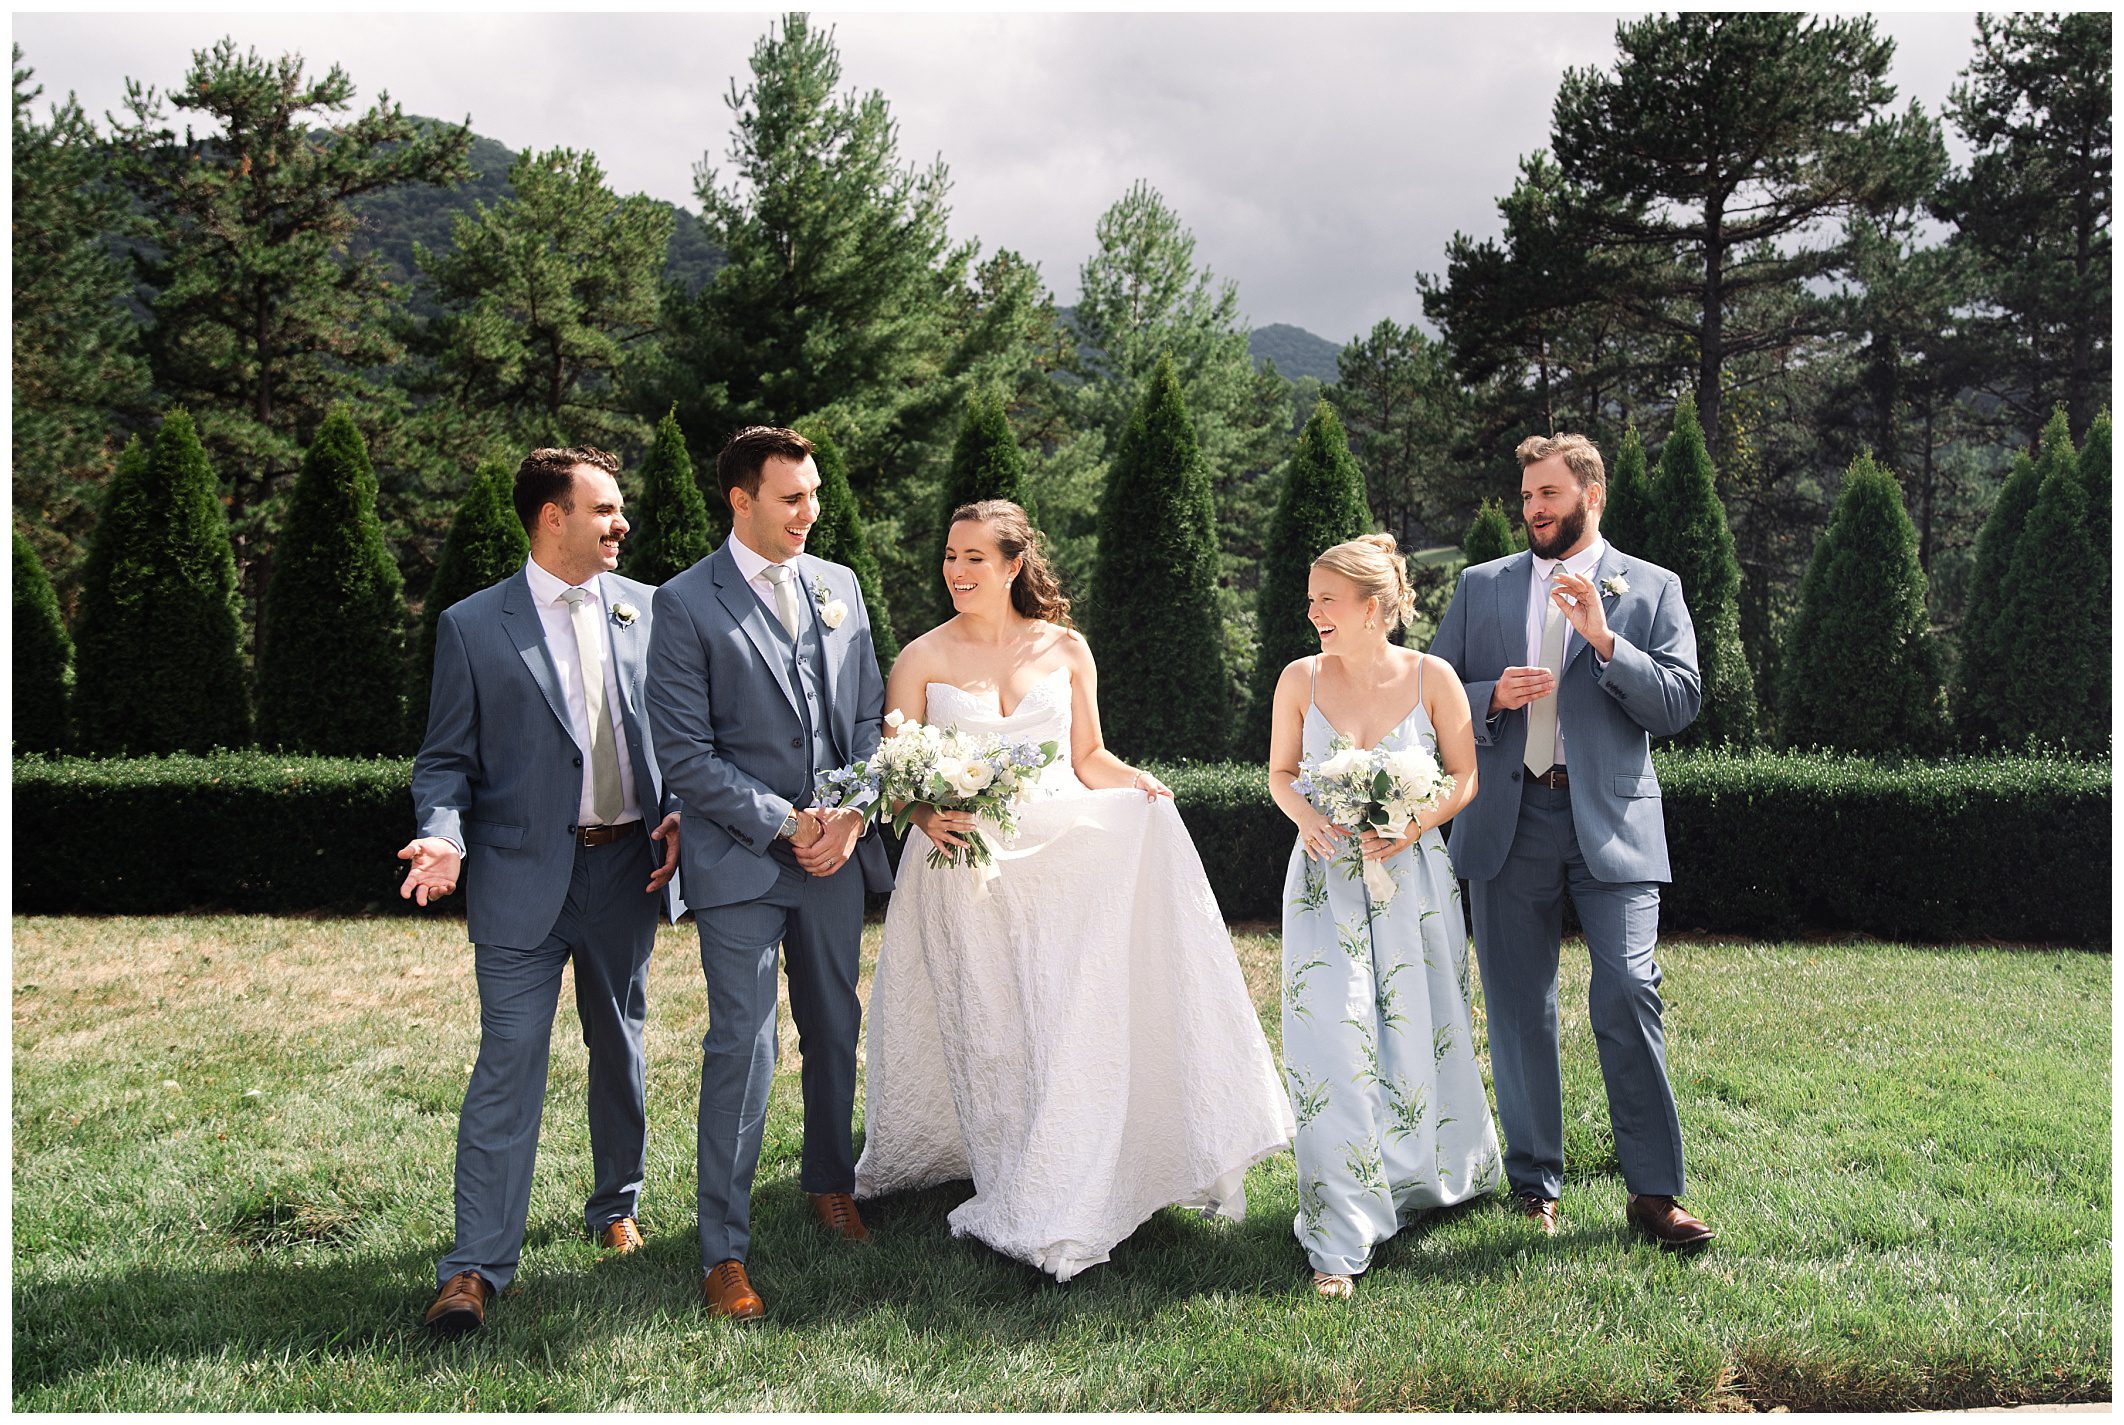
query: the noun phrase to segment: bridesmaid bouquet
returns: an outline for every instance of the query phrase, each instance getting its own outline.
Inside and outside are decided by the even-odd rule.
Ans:
[[[1348,737],[1336,735],[1326,757],[1302,760],[1294,788],[1334,823],[1362,832],[1369,829],[1391,840],[1402,836],[1411,822],[1441,804],[1455,790],[1455,779],[1445,773],[1432,752],[1418,745],[1395,750],[1357,748]],[[1382,908],[1390,904],[1398,887],[1383,862],[1364,859],[1360,843],[1352,842],[1348,875],[1361,877],[1374,904]]]
[[[1016,811],[1041,771],[1059,758],[1057,741],[1034,744],[1006,739],[994,733],[943,728],[910,721],[896,708],[884,720],[894,731],[867,761],[821,774],[815,789],[815,802],[821,807],[856,807],[875,817],[897,803],[899,810],[890,814],[893,827],[904,834],[916,807],[972,812],[1007,839],[1016,833]],[[931,866],[992,864],[995,853],[978,830],[968,833],[964,852],[932,847],[926,859]]]

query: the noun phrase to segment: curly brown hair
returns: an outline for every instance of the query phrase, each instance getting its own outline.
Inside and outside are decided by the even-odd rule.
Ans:
[[[1039,537],[1022,507],[1008,500],[992,499],[962,505],[953,511],[948,523],[981,522],[991,529],[1003,558],[1022,560],[1020,572],[1010,585],[1011,607],[1027,618],[1044,620],[1066,628],[1072,627],[1069,616],[1070,600],[1061,593],[1059,582],[1041,547]]]

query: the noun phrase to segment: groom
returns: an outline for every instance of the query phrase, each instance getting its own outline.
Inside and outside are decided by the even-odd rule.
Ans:
[[[873,755],[881,736],[884,693],[866,610],[852,571],[802,552],[819,512],[819,477],[808,441],[790,430],[757,426],[738,430],[717,458],[718,477],[733,518],[730,541],[656,591],[645,701],[665,784],[688,808],[682,867],[687,902],[695,909],[709,1005],[698,1122],[698,1207],[704,1295],[710,1312],[742,1320],[760,1318],[765,1307],[747,1277],[750,1197],[777,1052],[777,950],[785,952],[792,1013],[799,1035],[805,1127],[800,1180],[822,1222],[848,1240],[867,1238],[854,1203],[853,1109],[860,1007],[856,991],[864,893],[892,885],[882,845],[854,810],[810,809],[817,774]]]
[[[1464,570],[1431,650],[1459,672],[1475,717],[1479,792],[1454,823],[1449,847],[1456,870],[1468,883],[1487,1013],[1498,1114],[1507,1140],[1506,1170],[1523,1216],[1553,1236],[1564,1170],[1556,984],[1563,896],[1570,893],[1591,954],[1590,1014],[1606,1088],[1617,1156],[1627,1185],[1626,1221],[1666,1246],[1699,1249],[1714,1233],[1678,1204],[1684,1181],[1681,1135],[1665,1064],[1659,970],[1654,961],[1660,884],[1670,878],[1659,786],[1650,757],[1649,736],[1678,734],[1697,716],[1701,696],[1693,629],[1676,575],[1611,548],[1598,534],[1607,485],[1601,455],[1582,434],[1529,438],[1517,447],[1529,550]]]

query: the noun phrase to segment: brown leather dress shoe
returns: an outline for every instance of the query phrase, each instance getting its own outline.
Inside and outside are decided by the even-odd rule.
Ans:
[[[611,1222],[604,1228],[600,1238],[600,1246],[618,1255],[626,1255],[642,1249],[643,1239],[634,1217],[622,1217]]]
[[[764,1303],[749,1283],[743,1263],[733,1259],[718,1264],[705,1276],[703,1286],[705,1302],[709,1313],[737,1320],[755,1320],[764,1316]]]
[[[483,1326],[485,1304],[494,1291],[477,1270],[467,1270],[452,1276],[442,1287],[424,1317],[425,1325],[443,1337],[454,1337]]]
[[[853,1197],[846,1193],[809,1194],[815,1210],[822,1223],[845,1239],[853,1241],[869,1241],[869,1235],[858,1213]]]
[[[1515,1211],[1531,1223],[1537,1226],[1544,1235],[1555,1236],[1558,1231],[1558,1205],[1557,1200],[1532,1194],[1520,1194],[1515,1201]]]
[[[1633,1227],[1645,1233],[1665,1247],[1681,1250],[1697,1250],[1713,1240],[1715,1233],[1707,1225],[1684,1210],[1674,1197],[1663,1195],[1632,1195],[1627,1200],[1626,1221]]]

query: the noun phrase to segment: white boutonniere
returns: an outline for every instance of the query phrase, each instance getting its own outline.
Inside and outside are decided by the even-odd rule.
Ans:
[[[823,578],[815,578],[812,587],[813,598],[818,607],[821,620],[829,630],[837,629],[847,616],[848,610],[846,603],[833,597],[831,589]]]
[[[1619,597],[1628,593],[1630,586],[1626,578],[1618,574],[1601,580],[1599,587],[1604,594],[1613,597]]]
[[[639,610],[626,601],[615,601],[610,607],[610,615],[616,624],[623,627],[631,625],[640,617]]]

